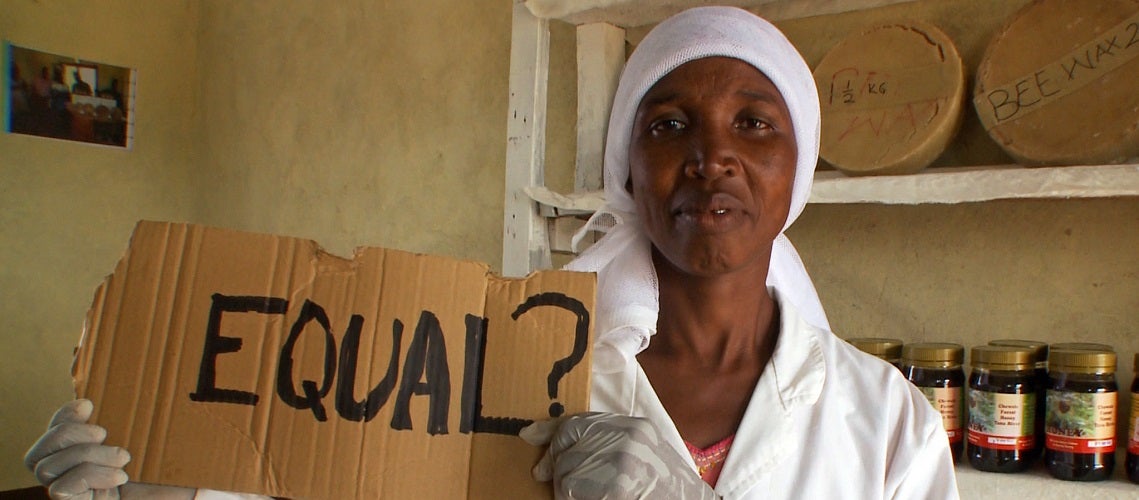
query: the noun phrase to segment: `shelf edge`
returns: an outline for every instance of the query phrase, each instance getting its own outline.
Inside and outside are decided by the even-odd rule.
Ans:
[[[906,204],[945,204],[976,202],[1006,199],[1091,198],[1139,196],[1139,164],[1045,167],[999,166],[979,168],[937,168],[915,174],[896,176],[847,177],[835,171],[817,172],[809,203],[846,204],[859,203]]]
[[[1026,167],[1015,165],[976,167],[942,167],[908,175],[849,177],[835,171],[816,172],[809,203],[822,204],[847,204],[866,203],[915,205],[920,204],[945,204],[979,202],[1006,199],[1053,199],[1139,196],[1139,164],[1050,167]],[[541,206],[543,215],[552,217],[589,215],[604,204],[604,193],[600,191],[560,194],[542,186],[525,187],[526,195]]]
[[[686,8],[708,5],[724,5],[741,7],[774,21],[841,13],[878,7],[915,0],[696,0],[515,0],[523,3],[536,17],[566,22],[577,25],[601,22],[628,28],[654,24]]]

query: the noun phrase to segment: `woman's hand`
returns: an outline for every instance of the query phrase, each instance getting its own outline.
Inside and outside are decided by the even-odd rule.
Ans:
[[[128,477],[123,468],[130,460],[130,454],[123,448],[103,445],[107,430],[96,425],[86,423],[93,411],[93,404],[87,399],[78,399],[64,404],[53,416],[47,430],[27,452],[24,459],[26,465],[35,475],[41,484],[48,487],[49,496],[56,500],[119,498],[118,486],[127,482]]]
[[[192,499],[195,495],[195,489],[133,483],[127,484],[128,477],[123,468],[130,460],[130,455],[124,448],[102,445],[106,437],[106,430],[99,426],[86,423],[92,414],[93,405],[90,400],[78,399],[64,404],[54,415],[47,430],[25,455],[25,464],[48,490],[50,497],[58,500],[119,499],[121,488],[122,497],[174,500]]]
[[[535,423],[523,429],[519,435],[533,445],[549,444],[549,449],[533,471],[534,478],[541,481],[553,481],[556,498],[591,499],[661,498],[716,499],[716,494],[687,464],[675,449],[662,438],[654,425],[646,419],[607,413],[586,413]]]

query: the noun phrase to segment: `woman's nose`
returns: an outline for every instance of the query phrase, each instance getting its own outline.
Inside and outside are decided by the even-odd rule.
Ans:
[[[740,167],[739,159],[729,131],[706,130],[694,135],[690,160],[686,166],[686,174],[692,177],[708,179],[713,179],[725,176],[733,176],[737,174]]]

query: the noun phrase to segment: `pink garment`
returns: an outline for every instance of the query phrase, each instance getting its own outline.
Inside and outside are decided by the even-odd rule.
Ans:
[[[685,441],[685,445],[692,456],[697,466],[697,470],[702,479],[709,485],[714,488],[716,484],[734,437],[734,435],[730,435],[724,439],[712,445],[705,449],[700,449]]]

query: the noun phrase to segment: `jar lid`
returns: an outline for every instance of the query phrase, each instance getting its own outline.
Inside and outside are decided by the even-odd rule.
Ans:
[[[902,353],[903,360],[907,360],[915,364],[919,364],[946,366],[960,365],[964,359],[964,348],[961,344],[949,343],[924,342],[926,343],[912,343],[904,345]]]
[[[1114,373],[1116,369],[1116,353],[1109,350],[1069,349],[1061,349],[1053,347],[1049,359],[1049,371],[1063,371],[1081,373]]]
[[[1017,371],[1034,369],[1036,360],[1034,351],[1027,347],[1023,347],[996,345],[983,345],[972,348],[970,354],[971,362],[974,368],[984,368],[997,370]]]
[[[1065,343],[1056,343],[1051,345],[1051,348],[1055,350],[1061,349],[1068,350],[1090,350],[1114,352],[1114,347],[1106,344],[1085,342],[1069,342]]]
[[[1026,348],[1030,349],[1033,353],[1033,357],[1036,362],[1046,362],[1048,355],[1049,345],[1043,341],[1019,339],[999,339],[988,342],[990,346],[1008,346]]]
[[[901,355],[903,344],[902,340],[893,338],[870,337],[848,338],[847,342],[864,352],[868,353],[883,359],[894,360],[898,359]]]

